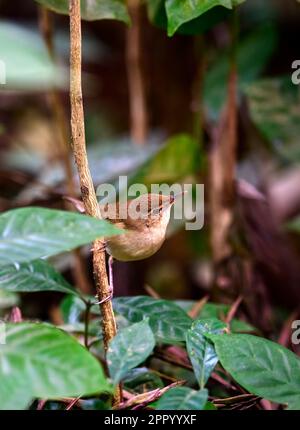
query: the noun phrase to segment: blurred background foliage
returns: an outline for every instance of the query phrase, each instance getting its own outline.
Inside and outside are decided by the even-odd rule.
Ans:
[[[240,181],[234,207],[234,222],[230,230],[231,256],[215,265],[211,249],[210,165],[209,160],[215,129],[221,120],[227,97],[229,76],[232,58],[231,33],[231,10],[227,7],[213,7],[200,16],[177,17],[175,0],[145,0],[140,7],[140,61],[144,86],[147,121],[147,133],[143,144],[132,139],[131,97],[128,81],[129,73],[127,24],[130,19],[123,2],[116,0],[108,6],[104,1],[100,10],[96,2],[83,2],[83,85],[87,141],[90,164],[95,186],[105,182],[115,183],[119,175],[128,175],[130,182],[141,182],[148,186],[152,183],[205,183],[205,227],[200,231],[186,231],[182,228],[172,229],[168,240],[158,254],[147,260],[133,263],[116,263],[115,276],[116,296],[143,294],[147,291],[164,298],[198,300],[207,294],[213,301],[229,304],[240,294],[245,298],[240,310],[242,320],[277,338],[283,322],[296,307],[300,297],[299,239],[294,230],[300,230],[300,223],[294,222],[290,231],[286,227],[288,222],[300,215],[299,87],[291,83],[292,63],[298,56],[300,5],[294,0],[262,2],[258,0],[223,2],[238,6],[238,31],[235,54],[238,87],[238,138],[236,168],[236,179]],[[54,62],[47,50],[39,27],[41,23],[36,2],[29,0],[2,1],[0,5],[0,56],[6,65],[6,85],[0,86],[0,211],[22,206],[35,205],[56,208],[64,208],[63,196],[68,194],[62,157],[59,149],[57,125],[49,103],[49,95],[53,89],[58,92],[67,119],[69,117],[68,72],[69,33],[66,1],[37,1],[62,14],[52,14]],[[62,309],[58,307],[60,296],[55,293],[15,296],[1,291],[0,311],[22,301],[24,315],[67,324],[75,308],[64,301]],[[69,254],[53,258],[54,264],[72,281],[72,261]],[[153,379],[140,368],[128,377],[128,385],[135,379],[151,385]],[[84,251],[85,263],[91,268],[90,254]],[[97,14],[109,19],[97,21]]]

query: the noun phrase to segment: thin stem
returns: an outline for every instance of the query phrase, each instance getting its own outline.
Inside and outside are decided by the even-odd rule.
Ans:
[[[49,105],[54,118],[55,128],[57,135],[57,150],[58,156],[61,161],[65,173],[67,193],[71,197],[76,197],[76,189],[73,177],[73,172],[71,158],[70,141],[69,130],[67,124],[67,119],[61,97],[57,88],[53,87],[48,90],[48,95]],[[39,25],[40,31],[43,37],[50,57],[55,64],[56,62],[56,57],[53,39],[53,16],[45,7],[41,6],[38,8],[39,14]],[[85,263],[81,253],[80,249],[74,249],[73,254],[74,261],[73,268],[73,272],[75,281],[81,291],[85,294],[89,294],[91,291],[91,287],[87,272]],[[70,209],[70,205],[65,200],[65,205],[66,209]]]
[[[101,219],[101,215],[89,167],[86,149],[85,134],[84,115],[82,93],[81,63],[82,59],[81,50],[81,23],[80,0],[69,0],[70,12],[70,39],[71,43],[70,56],[70,91],[71,113],[72,145],[79,176],[81,193],[86,212],[90,216]],[[96,287],[99,303],[109,295],[109,286],[106,269],[105,259],[105,255],[103,239],[97,239],[93,245],[93,271]],[[116,323],[111,301],[101,303],[100,308],[102,316],[102,326],[105,352],[108,349],[109,343],[116,333]],[[114,406],[118,405],[120,401],[120,390],[117,388],[114,400]]]
[[[140,6],[140,0],[128,0],[128,8],[131,18],[132,24],[127,28],[126,47],[127,73],[128,77],[130,111],[131,131],[131,136],[133,141],[138,144],[144,144],[146,140],[148,132],[148,118],[145,85],[141,61],[141,33],[140,29],[141,25]]]

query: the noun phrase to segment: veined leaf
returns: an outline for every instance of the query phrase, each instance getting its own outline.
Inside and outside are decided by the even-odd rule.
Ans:
[[[156,410],[203,410],[206,404],[208,396],[208,393],[206,389],[200,391],[196,391],[190,388],[186,387],[177,387],[171,389],[164,394],[157,403]]]
[[[43,260],[36,260],[31,262],[4,266],[0,266],[0,289],[13,292],[25,292],[48,291],[58,291],[63,293],[79,295],[79,294],[64,278],[61,274],[54,269],[50,264]]]
[[[220,361],[222,365],[238,383],[252,393],[275,402],[289,405],[289,408],[299,409],[300,405],[300,360],[294,353],[280,345],[266,339],[244,334],[233,334],[231,335],[206,335],[214,344]]]
[[[204,387],[218,361],[218,357],[215,351],[213,343],[205,337],[205,333],[217,334],[222,333],[228,325],[216,319],[201,319],[194,322],[189,330],[188,330],[186,338],[187,351],[193,367],[195,375],[201,389]]]
[[[122,315],[131,322],[134,323],[149,317],[149,323],[157,342],[169,344],[184,342],[185,341],[186,331],[190,328],[192,321],[190,317],[181,309],[172,302],[165,300],[159,300],[144,296],[138,296],[134,297],[122,297],[114,299],[114,305],[116,312]]]
[[[299,93],[296,86],[292,82],[290,76],[284,76],[275,78],[267,78],[254,82],[245,88],[251,117],[254,123],[263,136],[269,143],[274,153],[279,155],[282,159],[287,160],[293,163],[300,161],[299,138],[300,129],[299,120],[300,115],[299,98]]]
[[[107,361],[109,372],[114,384],[117,384],[127,373],[127,372],[141,363],[150,355],[155,345],[155,341],[154,336],[150,328],[147,320],[142,321],[119,331],[115,337],[111,341],[107,353]]]
[[[34,207],[28,207],[11,210],[0,215],[0,265],[6,265],[31,261],[39,258],[52,256],[90,242],[99,237],[113,235],[122,232],[122,230],[117,229],[109,223],[103,220],[99,220],[83,215],[71,212]]]
[[[62,331],[50,325],[38,323],[19,323],[17,324],[6,324],[6,344],[0,346],[0,409],[25,409],[33,398],[75,397],[81,395],[90,395],[102,392],[111,392],[112,388],[107,382],[99,362],[73,338]]]

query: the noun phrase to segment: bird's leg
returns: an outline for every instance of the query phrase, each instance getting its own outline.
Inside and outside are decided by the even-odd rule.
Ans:
[[[109,272],[109,288],[111,296],[111,299],[113,296],[114,289],[113,282],[113,257],[111,256],[110,255],[108,260]]]
[[[111,256],[110,255],[108,260],[109,276],[109,295],[105,298],[95,304],[102,304],[112,299],[113,295],[114,288],[113,285],[113,257]]]

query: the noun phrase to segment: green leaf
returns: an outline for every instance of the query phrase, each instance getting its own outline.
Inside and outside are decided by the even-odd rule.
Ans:
[[[215,303],[206,303],[201,310],[198,316],[198,318],[205,319],[224,319],[226,316],[230,308],[230,306],[225,304]]]
[[[300,408],[300,395],[298,396],[294,396],[296,397],[291,398],[288,404],[287,410],[298,410],[299,412]]]
[[[36,260],[31,262],[5,266],[0,266],[0,289],[13,292],[25,292],[48,291],[58,291],[64,293],[78,295],[79,293],[65,280],[63,276],[44,260]]]
[[[164,394],[157,403],[156,410],[203,410],[206,404],[208,396],[208,393],[206,389],[200,391],[196,391],[190,388],[186,387],[177,387],[171,389]]]
[[[165,8],[165,0],[146,0],[148,17],[151,22],[160,27],[165,28],[167,23],[167,18]]]
[[[114,384],[116,384],[126,375],[128,371],[142,363],[151,353],[155,345],[155,340],[147,319],[119,331],[115,337],[111,341],[107,353],[107,363],[109,370],[109,372]]]
[[[179,307],[185,311],[187,313],[191,310],[196,303],[196,301],[194,300],[174,300],[174,303]]]
[[[190,328],[192,321],[190,317],[180,308],[173,303],[167,300],[155,299],[145,296],[137,296],[133,297],[122,297],[114,299],[114,307],[117,312],[133,323],[140,321],[147,317],[149,318],[149,324],[153,332],[157,342],[168,344],[176,344],[185,341],[186,331]]]
[[[124,0],[81,0],[81,15],[82,19],[90,21],[108,19],[113,19],[122,21],[126,23],[130,22]],[[65,14],[69,14],[69,0],[35,0],[39,3],[51,10],[58,13]]]
[[[217,407],[211,402],[207,401],[206,406],[205,404],[204,410],[217,410]]]
[[[288,404],[290,408],[298,404],[298,409],[300,406],[300,360],[294,353],[280,345],[268,340],[251,335],[241,334],[234,334],[230,335],[207,335],[214,343],[219,359],[222,365],[239,384],[255,395],[265,398],[278,403]]]
[[[285,76],[278,78],[269,78],[254,82],[246,87],[246,93],[251,117],[254,123],[265,139],[270,143],[274,153],[291,162],[300,161],[300,155],[299,144],[300,124],[299,120],[300,114],[299,93],[296,85],[292,83],[290,76]]]
[[[6,324],[6,344],[0,346],[0,409],[25,409],[33,398],[75,397],[81,395],[90,395],[102,392],[111,392],[111,388],[107,382],[99,362],[73,338],[62,331],[50,325],[37,323]]]
[[[147,185],[165,183],[173,184],[187,176],[192,174],[199,170],[200,162],[200,154],[198,142],[189,135],[182,134],[170,138],[162,148],[155,154],[153,158],[146,162],[132,178],[131,177],[130,183],[143,183]]]
[[[123,379],[124,386],[130,389],[134,389],[136,391],[139,386],[145,391],[145,387],[148,391],[149,390],[165,387],[161,379],[158,374],[152,371],[145,367],[135,368],[127,372],[126,376]]]
[[[217,303],[206,303],[200,312],[197,318],[206,319],[211,318],[222,319],[226,318],[231,306]],[[245,321],[234,318],[230,324],[230,328],[231,332],[236,333],[241,332],[245,333],[246,332],[254,332],[258,330],[255,327]]]
[[[223,7],[216,7],[211,9],[203,15],[189,21],[180,26],[177,31],[179,34],[190,35],[200,34],[208,30],[219,22],[225,20],[230,14],[230,10]],[[165,7],[165,0],[146,0],[149,19],[155,25],[161,28],[168,29],[168,22]]]
[[[238,83],[240,92],[244,92],[248,85],[261,75],[276,47],[278,36],[277,31],[274,25],[267,24],[263,24],[242,39],[238,44],[236,58],[238,74]],[[211,118],[216,120],[218,117],[226,99],[227,85],[230,68],[230,52],[228,51],[217,55],[217,59],[211,66],[206,74],[204,81],[204,103]],[[264,39],[264,43],[260,42]],[[255,56],[255,61],[252,60]]]
[[[226,324],[216,319],[204,319],[195,321],[187,332],[186,341],[187,351],[193,367],[195,375],[201,389],[203,389],[212,372],[218,361],[218,357],[215,351],[214,345],[203,335],[207,333],[216,334],[222,333],[226,327]]]
[[[233,319],[230,324],[230,331],[233,333],[251,333],[256,332],[259,330],[256,328],[250,324],[242,320],[237,319]]]
[[[79,297],[73,295],[69,295],[65,297],[64,298],[60,304],[60,309],[64,323],[74,325],[80,322],[82,316],[86,309],[86,305],[85,304]]]
[[[243,2],[244,0],[179,0],[166,0],[165,6],[168,19],[168,35],[172,36],[181,25],[196,18],[197,18],[216,6],[222,6],[228,9],[231,9],[235,6]]]
[[[16,209],[3,213],[0,217],[0,265],[4,265],[31,261],[43,257],[48,257],[77,247],[90,242],[99,237],[113,235],[122,232],[122,230],[117,229],[109,223],[103,220],[99,220],[83,215],[71,212],[35,207],[29,207],[25,208]]]
[[[230,305],[209,302],[205,304],[196,317],[196,318],[201,319],[219,319],[224,320],[226,317],[230,308]],[[254,332],[258,330],[253,326],[247,322],[240,320],[234,318],[230,324],[230,328],[231,332],[236,333],[241,332],[245,333],[246,332]],[[193,300],[178,300],[174,302],[188,313],[193,307],[197,302]]]
[[[0,24],[0,41],[1,63],[5,65],[6,82],[5,86],[1,86],[1,90],[10,89],[18,90],[18,89],[42,91],[49,88],[65,86],[67,81],[66,73],[54,65],[49,56],[40,34],[19,25],[2,21]]]

